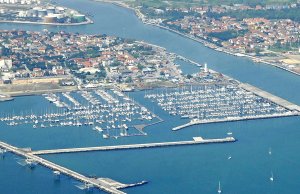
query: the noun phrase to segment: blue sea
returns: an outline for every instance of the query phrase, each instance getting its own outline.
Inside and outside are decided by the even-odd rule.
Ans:
[[[146,128],[147,136],[143,136],[106,140],[89,127],[65,127],[34,129],[30,126],[24,126],[12,127],[0,122],[0,140],[18,147],[30,147],[34,150],[90,146],[185,140],[190,140],[197,135],[206,138],[225,137],[229,129],[238,140],[234,143],[133,150],[49,155],[43,157],[59,164],[86,175],[101,177],[108,177],[124,183],[138,182],[145,179],[150,183],[143,186],[123,190],[131,194],[150,193],[166,194],[199,193],[217,193],[218,182],[221,181],[222,193],[239,194],[297,193],[299,185],[300,163],[300,121],[299,117],[292,117],[223,123],[207,124],[190,127],[176,132],[171,131],[171,128],[186,122],[178,117],[172,117],[160,109],[156,104],[144,99],[145,92],[141,91],[128,94],[166,121]],[[243,82],[251,84],[300,105],[300,77],[273,67],[253,62],[245,58],[240,58],[215,51],[193,41],[168,31],[142,24],[132,11],[110,4],[84,0],[59,0],[58,3],[93,15],[94,25],[67,27],[58,27],[12,24],[0,24],[0,29],[22,29],[39,31],[46,28],[52,31],[64,30],[70,32],[77,32],[91,34],[106,34],[146,41],[166,48],[170,52],[179,54],[200,63],[207,62],[209,67]],[[0,193],[6,194],[85,193],[74,186],[79,182],[64,176],[59,181],[55,180],[51,171],[43,167],[39,166],[32,170],[17,164],[18,157],[12,154],[7,154],[4,158],[0,158]],[[16,97],[14,101],[0,103],[0,116],[4,114],[18,114],[22,112],[38,112],[52,105],[41,96]],[[182,67],[184,73],[192,73],[199,68],[183,62]],[[274,175],[274,182],[270,182],[271,171]],[[271,146],[273,155],[267,154]],[[95,189],[92,193],[103,193]],[[228,160],[229,155],[232,159]]]

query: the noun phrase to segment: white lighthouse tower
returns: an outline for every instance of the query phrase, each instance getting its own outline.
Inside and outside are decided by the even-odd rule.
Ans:
[[[204,66],[204,72],[207,73],[209,72],[207,65],[207,63],[205,63]]]

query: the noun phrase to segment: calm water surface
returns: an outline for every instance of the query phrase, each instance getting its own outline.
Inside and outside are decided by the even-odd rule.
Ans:
[[[176,132],[170,131],[171,127],[187,122],[176,117],[171,117],[151,102],[143,99],[144,92],[135,92],[130,95],[163,118],[165,122],[146,128],[147,137],[122,138],[117,140],[105,140],[89,127],[73,127],[34,129],[30,126],[9,127],[0,122],[0,139],[20,147],[31,147],[36,150],[43,149],[120,144],[182,140],[190,140],[195,136],[202,136],[206,138],[224,137],[230,129],[239,141],[235,143],[138,150],[51,155],[43,157],[84,174],[111,178],[126,183],[147,180],[151,182],[144,186],[125,190],[129,193],[161,193],[165,194],[182,193],[216,193],[219,179],[224,193],[297,193],[299,185],[300,163],[300,121],[298,117],[211,124],[195,126]],[[247,82],[300,105],[300,81],[299,77],[278,69],[266,65],[254,63],[245,58],[239,58],[214,51],[200,44],[170,32],[155,27],[142,24],[136,17],[133,12],[113,5],[81,0],[60,0],[59,3],[79,10],[84,13],[92,13],[95,24],[91,25],[75,27],[56,27],[29,25],[0,24],[0,29],[22,29],[39,31],[46,28],[52,31],[60,30],[92,34],[106,34],[142,40],[165,47],[168,51],[177,53],[200,63],[208,62],[210,68],[231,76],[243,82]],[[55,182],[51,171],[39,166],[35,170],[30,170],[17,164],[15,155],[9,154],[4,158],[0,160],[0,193],[85,193],[74,186],[77,182],[64,176],[60,182]],[[41,96],[17,97],[13,102],[0,103],[0,113],[18,114],[22,112],[40,111],[52,106]],[[182,64],[183,72],[190,73],[197,71],[198,67]],[[271,183],[269,179],[273,170],[275,182]],[[272,156],[268,155],[269,147],[272,147]],[[233,156],[231,160],[227,159],[229,155]],[[99,190],[93,193],[101,193]]]

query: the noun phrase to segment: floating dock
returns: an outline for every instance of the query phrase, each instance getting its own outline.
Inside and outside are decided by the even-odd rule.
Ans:
[[[59,149],[47,150],[33,151],[32,154],[37,155],[53,154],[68,153],[81,152],[102,151],[118,150],[131,149],[140,149],[147,148],[162,147],[173,146],[194,145],[200,144],[219,143],[224,143],[235,142],[236,140],[235,138],[231,137],[222,138],[218,139],[204,139],[200,137],[194,137],[192,141],[185,141],[169,142],[153,143],[139,144],[123,145],[109,146],[91,147],[79,148]]]
[[[145,181],[143,181],[139,183],[133,184],[123,184],[108,178],[90,178],[71,170],[44,159],[31,153],[32,152],[27,152],[21,149],[0,141],[0,146],[1,148],[20,156],[21,156],[34,161],[52,170],[57,171],[68,176],[87,184],[92,185],[92,187],[97,188],[107,193],[114,194],[127,194],[124,192],[117,189],[120,189],[137,186],[142,185],[148,183]]]

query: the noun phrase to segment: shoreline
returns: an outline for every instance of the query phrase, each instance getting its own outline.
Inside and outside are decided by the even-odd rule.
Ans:
[[[73,26],[86,25],[95,23],[93,21],[93,20],[85,15],[86,21],[77,23],[55,23],[39,22],[23,21],[14,20],[16,21],[7,20],[0,20],[0,23],[9,23],[24,24],[28,24],[41,25],[58,26]],[[63,7],[67,10],[73,11],[75,12],[79,12],[76,10],[72,9],[68,7]]]
[[[238,57],[245,57],[249,59],[255,63],[261,63],[272,66],[291,73],[295,75],[300,76],[300,73],[299,73],[287,68],[274,63],[269,62],[257,57],[241,53],[233,53],[232,51],[226,50],[225,51],[226,48],[215,45],[214,44],[204,40],[188,34],[185,34],[170,28],[162,25],[149,22],[148,22],[144,20],[145,16],[141,12],[139,9],[130,7],[130,6],[124,3],[119,2],[115,1],[103,0],[92,0],[98,2],[109,3],[124,8],[131,10],[133,10],[140,21],[145,24],[148,25],[154,26],[177,34],[184,37],[202,44],[202,45],[206,47],[214,50],[220,52]]]
[[[104,0],[92,0],[90,1],[98,2],[107,3],[115,5],[121,7],[129,9],[135,11],[135,8],[133,8],[126,4],[118,1]]]
[[[204,46],[213,50],[238,57],[245,57],[249,59],[255,63],[261,63],[275,67],[285,71],[287,71],[293,74],[300,76],[300,73],[294,71],[279,65],[274,63],[268,62],[264,60],[257,57],[251,56],[246,54],[238,53],[236,54],[230,51],[226,50],[224,50],[224,47],[219,47],[215,45],[213,46],[209,46],[213,44],[204,40],[194,37],[192,37],[188,35],[177,31],[164,26],[158,25],[160,24],[155,24],[147,22],[145,22],[141,21],[145,24],[148,25],[150,25],[164,29],[177,34],[184,37],[202,44]]]
[[[92,19],[87,18],[87,21],[78,23],[53,23],[39,22],[23,21],[12,21],[0,20],[0,23],[6,23],[10,24],[8,23],[24,24],[28,24],[41,25],[58,26],[73,26],[86,25],[95,23],[91,20]]]
[[[47,93],[65,92],[67,92],[77,91],[79,89],[71,88],[63,88],[59,89],[44,90],[30,91],[27,92],[25,91],[9,92],[5,93],[7,94],[12,98],[11,100],[15,99],[14,98],[14,97],[31,96],[41,95]],[[9,101],[10,99],[10,98],[7,100],[3,100],[5,101]],[[0,101],[1,103],[1,99],[0,97]]]

